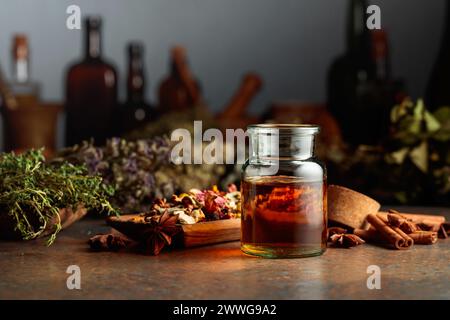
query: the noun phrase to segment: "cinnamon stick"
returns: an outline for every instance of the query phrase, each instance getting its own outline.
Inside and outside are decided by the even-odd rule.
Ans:
[[[436,243],[438,239],[438,235],[437,232],[427,231],[418,231],[409,235],[412,239],[413,239],[415,244],[431,245],[432,244]]]
[[[446,221],[446,217],[438,215],[416,214],[399,212],[394,210],[390,210],[390,212],[379,212],[378,214],[382,216],[387,218],[387,214],[392,213],[400,214],[401,216],[418,225],[422,224],[428,226],[430,230],[427,231],[438,231],[440,227],[440,225]]]
[[[367,215],[367,220],[380,234],[388,243],[392,247],[396,249],[401,250],[407,249],[412,246],[414,242],[411,238],[398,228],[391,228],[384,219],[383,217],[378,216],[374,214]]]
[[[388,213],[387,218],[390,225],[393,226],[398,227],[403,231],[408,234],[418,231],[417,225],[413,223],[403,216],[397,213]]]
[[[186,49],[181,46],[176,46],[172,48],[172,58],[176,68],[180,76],[182,82],[188,92],[189,96],[195,105],[201,101],[201,97],[199,89],[192,75],[188,65],[186,61]]]
[[[413,245],[414,243],[413,239],[407,234],[399,227],[390,225],[390,224],[387,218],[383,217],[379,217],[385,224],[389,226],[396,232],[404,239],[405,239],[405,244],[409,247]]]
[[[379,232],[375,229],[367,229],[369,230],[361,229],[354,229],[353,233],[359,237],[363,239],[368,242],[375,243],[380,243],[378,244],[385,243],[385,242],[384,238],[382,238]]]
[[[438,238],[436,232],[424,231],[417,231],[409,235],[414,242],[414,244],[425,245],[431,245],[436,243]],[[368,242],[380,244],[385,244],[386,241],[377,230],[373,229],[366,230],[360,229],[355,229],[353,233]]]

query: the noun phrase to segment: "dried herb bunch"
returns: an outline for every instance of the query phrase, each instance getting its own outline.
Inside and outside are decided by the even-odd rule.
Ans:
[[[153,255],[158,255],[164,247],[170,247],[173,243],[174,236],[183,231],[183,225],[191,225],[204,222],[231,219],[240,219],[241,215],[241,195],[235,185],[229,185],[226,192],[220,190],[215,186],[211,189],[204,190],[192,189],[187,192],[178,195],[174,194],[170,200],[162,199],[155,199],[152,204],[149,211],[141,214],[137,217],[133,216],[127,221],[121,220],[128,218],[122,217],[119,219],[108,219],[112,226],[125,235],[130,237],[130,240],[116,233],[108,234],[102,234],[92,237],[88,242],[91,248],[96,251],[116,251],[123,248],[137,248]],[[145,226],[145,230],[142,235],[129,225],[132,220],[135,226]]]
[[[361,145],[356,150],[346,149],[329,154],[335,158],[330,158],[327,164],[332,175],[331,179],[335,184],[343,183],[352,188],[360,190],[386,203],[449,205],[450,199],[450,107],[443,106],[433,113],[427,109],[422,100],[418,100],[415,104],[409,97],[391,110],[390,133],[381,144],[372,146]]]
[[[67,208],[76,209],[81,203],[88,209],[95,209],[112,213],[116,212],[107,199],[114,194],[113,188],[102,185],[102,178],[97,176],[88,176],[85,166],[77,166],[63,162],[56,166],[47,164],[41,150],[30,150],[22,154],[6,153],[0,155],[0,216],[8,215],[15,222],[15,230],[19,231],[24,240],[36,238],[48,228],[50,224],[54,224],[52,233],[47,241],[48,245],[52,244],[61,228],[60,209]]]
[[[90,174],[100,174],[103,178],[106,185],[114,187],[117,192],[111,200],[115,205],[121,208],[123,212],[132,213],[147,211],[155,198],[170,198],[173,194],[197,187],[204,187],[217,183],[217,179],[223,174],[224,170],[223,166],[201,165],[175,165],[171,163],[170,158],[173,143],[165,136],[157,136],[150,139],[142,139],[134,141],[128,141],[124,139],[116,138],[109,139],[104,147],[96,147],[92,141],[86,141],[78,145],[62,150],[54,160],[54,162],[67,161],[74,164],[85,164]]]

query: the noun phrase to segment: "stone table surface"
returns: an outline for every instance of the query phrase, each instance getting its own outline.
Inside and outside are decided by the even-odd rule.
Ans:
[[[86,240],[93,234],[110,231],[102,220],[86,218],[60,233],[55,244],[47,248],[41,240],[22,242],[0,242],[0,299],[450,299],[450,240],[439,240],[438,244],[431,246],[415,246],[409,251],[394,251],[366,244],[352,249],[328,249],[324,256],[302,259],[271,260],[246,256],[239,249],[239,243],[235,242],[199,248],[166,252],[156,257],[126,252],[116,253],[108,252],[96,253],[89,250]],[[381,268],[381,290],[371,290],[367,289],[367,267],[374,264]],[[81,272],[81,290],[67,290],[67,268],[71,265],[79,265]],[[410,213],[415,210],[432,214],[443,214],[450,218],[450,209],[428,208],[408,208]]]

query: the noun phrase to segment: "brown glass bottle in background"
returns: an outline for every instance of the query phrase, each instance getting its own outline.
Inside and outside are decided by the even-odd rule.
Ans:
[[[374,70],[374,66],[371,59],[370,44],[370,36],[369,31],[366,27],[365,20],[366,1],[362,0],[350,0],[347,21],[347,48],[345,53],[334,61],[328,73],[327,93],[328,99],[328,108],[340,125],[345,141],[355,145],[367,140],[362,136],[366,133],[363,123],[369,121],[365,115],[365,98],[367,95],[369,79],[373,77]]]
[[[30,51],[27,36],[22,34],[14,35],[12,47],[12,62],[13,69],[12,71],[13,77],[9,85],[11,92],[15,97],[20,106],[36,106],[39,98],[39,85],[30,79]]]
[[[127,98],[126,103],[122,106],[117,114],[118,118],[117,122],[119,130],[119,135],[129,132],[139,127],[144,124],[157,118],[157,111],[148,104],[145,100],[145,89],[147,84],[146,79],[144,61],[144,48],[142,43],[138,42],[133,42],[128,45],[127,51],[128,57],[127,93]]]
[[[185,47],[176,46],[171,51],[171,71],[169,76],[161,82],[158,93],[159,99],[159,109],[161,112],[178,111],[182,111],[187,110],[199,103],[200,95],[200,91],[198,82],[193,77],[190,72],[187,60]]]
[[[366,0],[350,0],[347,30],[347,50],[345,54],[334,61],[329,71],[327,84],[328,108],[339,123],[345,141],[354,146],[363,144],[372,145],[377,144],[382,141],[388,131],[390,110],[397,101],[397,97],[401,95],[403,85],[401,81],[391,79],[387,37],[383,30],[371,31],[366,27]]]
[[[426,99],[427,107],[432,110],[436,110],[440,107],[450,105],[450,4],[446,2],[446,9],[445,24],[442,37],[441,47],[430,78],[427,86]]]
[[[66,128],[66,145],[72,145],[87,139],[94,138],[96,144],[103,144],[107,137],[111,136],[112,124],[112,114],[116,107],[117,99],[117,75],[114,67],[103,60],[101,53],[101,17],[88,17],[85,21],[85,55],[82,61],[70,67],[67,75],[66,90],[66,111],[67,115]]]

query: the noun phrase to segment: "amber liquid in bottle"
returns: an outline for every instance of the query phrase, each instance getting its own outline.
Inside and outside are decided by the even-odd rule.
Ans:
[[[279,176],[275,177],[253,177],[245,179],[242,184],[243,209],[241,239],[244,252],[270,258],[320,255],[326,248],[326,183],[322,181],[304,181],[296,177]]]
[[[84,59],[70,68],[67,75],[66,102],[67,121],[66,122],[66,145],[72,145],[88,139],[94,138],[96,144],[103,144],[111,132],[112,114],[116,107],[117,99],[117,76],[114,67],[103,60],[101,56],[101,35],[100,31],[101,21],[99,17],[89,17],[86,21],[86,51]]]

